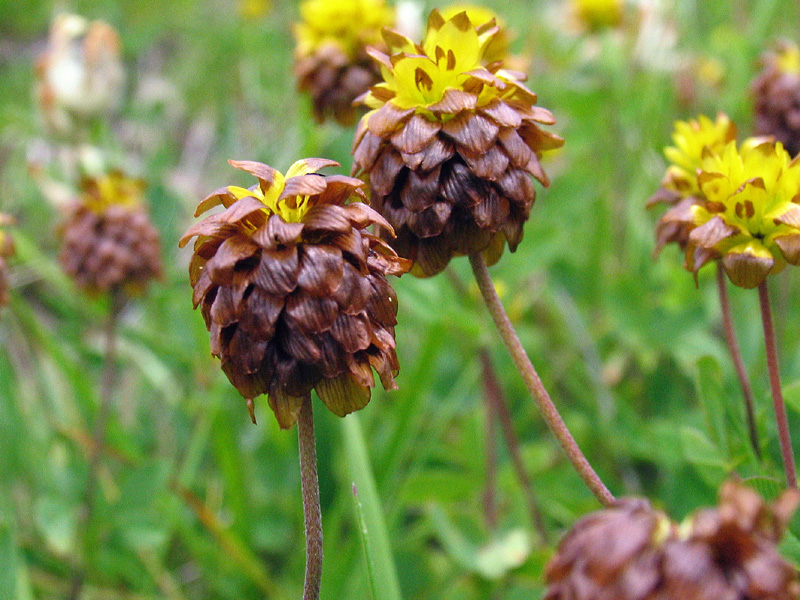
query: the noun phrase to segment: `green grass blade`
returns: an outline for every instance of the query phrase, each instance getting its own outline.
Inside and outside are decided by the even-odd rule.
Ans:
[[[361,425],[357,415],[353,414],[341,420],[348,466],[354,489],[357,515],[366,557],[367,569],[373,600],[401,600],[401,593],[382,508],[376,487]]]

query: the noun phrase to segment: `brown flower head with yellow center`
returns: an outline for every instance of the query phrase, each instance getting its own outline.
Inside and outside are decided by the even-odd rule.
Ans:
[[[758,287],[769,273],[778,273],[787,263],[800,264],[800,163],[793,161],[781,144],[754,139],[746,141],[738,150],[735,142],[729,142],[719,154],[709,152],[705,157],[698,176],[698,182],[705,201],[691,207],[692,228],[686,248],[686,267],[695,273],[711,259],[721,259],[723,267],[734,284],[746,288]]]
[[[551,112],[535,105],[536,95],[523,85],[524,74],[502,69],[500,63],[484,65],[484,54],[498,28],[493,21],[476,26],[464,11],[446,21],[437,11],[431,12],[425,41],[420,46],[394,32],[383,30],[391,55],[375,51],[371,54],[380,63],[384,81],[371,88],[362,100],[372,109],[359,123],[354,142],[354,171],[369,181],[372,205],[394,226],[398,237],[391,243],[398,253],[414,261],[413,274],[427,277],[442,271],[453,256],[483,252],[490,265],[499,259],[507,242],[513,252],[520,242],[536,194],[531,175],[546,186],[549,182],[538,160],[543,151],[561,146],[564,140],[541,129],[538,125],[555,123]]]
[[[299,90],[311,94],[315,118],[321,123],[329,116],[345,126],[354,124],[358,113],[352,102],[380,79],[380,73],[369,57],[366,50],[368,46],[382,47],[381,28],[392,23],[393,13],[382,0],[305,0],[300,7],[302,21],[293,27],[296,43],[294,68]]]
[[[654,255],[657,256],[666,243],[675,242],[684,251],[692,227],[691,220],[692,206],[703,201],[702,193],[697,182],[697,170],[701,167],[704,153],[721,151],[728,142],[736,139],[736,126],[724,113],[720,113],[714,122],[703,114],[696,120],[676,122],[672,138],[675,145],[665,148],[664,153],[670,163],[659,189],[648,201],[647,207],[650,208],[660,203],[666,204],[670,207],[657,223],[655,232],[657,241]]]
[[[772,136],[781,143],[793,157],[800,152],[800,48],[795,44],[785,41],[778,45],[776,51],[767,53],[763,61],[763,69],[752,84],[752,93],[754,98],[755,128],[756,134]]]
[[[797,600],[800,596],[800,586],[795,569],[777,552],[777,546],[800,499],[800,493],[795,489],[788,490],[772,504],[766,504],[755,491],[731,480],[721,487],[719,507],[699,510],[681,525],[671,522],[666,515],[653,509],[645,499],[621,499],[616,507],[595,512],[578,521],[564,537],[546,570],[547,592],[544,600],[596,600],[604,598],[619,600]]]
[[[316,172],[337,162],[313,158],[296,162],[285,175],[266,165],[248,161],[230,161],[233,166],[257,176],[258,184],[248,189],[230,186],[215,191],[198,205],[197,216],[222,203],[225,211],[207,217],[189,229],[180,241],[181,247],[196,236],[190,271],[194,307],[199,306],[211,336],[211,353],[220,358],[223,371],[247,401],[252,413],[252,398],[266,393],[281,428],[289,428],[296,422],[301,403],[313,388],[330,410],[341,417],[366,405],[370,399],[374,367],[385,389],[393,389],[398,368],[394,335],[397,299],[385,276],[402,274],[409,266],[385,243],[365,229],[374,224],[391,232],[391,226],[376,212],[360,201],[345,203],[352,198],[363,201],[362,181],[341,175],[323,176]]]
[[[119,169],[96,177],[86,177],[82,180],[80,197],[68,207],[68,215],[60,227],[63,242],[59,256],[63,270],[82,288],[89,293],[107,292],[122,288],[128,293],[141,293],[152,279],[162,277],[160,244],[158,232],[151,224],[143,198],[144,182],[125,176]]]
[[[0,228],[0,306],[7,304],[9,300],[8,267],[7,261],[15,252],[15,247],[13,239],[9,233]],[[0,213],[0,226],[11,225],[16,221],[10,216]]]

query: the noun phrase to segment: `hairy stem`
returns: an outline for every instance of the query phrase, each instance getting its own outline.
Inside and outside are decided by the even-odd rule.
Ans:
[[[783,464],[788,486],[797,488],[797,481],[796,470],[786,410],[781,388],[776,342],[771,311],[768,288],[765,280],[759,286],[759,295],[770,384],[777,424]]]
[[[299,414],[298,423],[299,456],[300,462],[302,498],[304,513],[306,545],[306,565],[303,600],[318,600],[320,592],[323,560],[323,538],[320,503],[312,403],[310,395],[306,395]]]
[[[549,535],[543,519],[538,500],[530,478],[527,474],[522,458],[519,441],[514,430],[512,418],[506,400],[496,376],[489,352],[486,348],[482,348],[480,354],[484,375],[484,384],[493,409],[501,424],[502,431],[511,457],[514,470],[525,497],[532,522],[540,536],[541,540],[545,545],[549,544]]]
[[[753,395],[751,385],[742,358],[732,321],[724,270],[721,263],[717,260],[717,283],[720,301],[724,334],[743,394],[750,441],[754,451],[760,461],[761,453],[755,419]]]
[[[500,335],[526,385],[548,426],[555,436],[573,466],[592,492],[604,506],[613,506],[616,500],[586,459],[560,415],[526,353],[498,297],[483,257],[479,252],[469,256],[473,272],[485,302]]]
[[[100,394],[100,404],[94,426],[89,451],[89,461],[88,476],[81,511],[79,515],[79,529],[83,538],[83,551],[82,564],[73,577],[67,599],[76,600],[80,597],[85,581],[86,573],[86,562],[92,543],[91,530],[96,501],[96,493],[99,480],[99,470],[105,444],[108,418],[110,414],[117,380],[117,321],[124,302],[123,292],[115,287],[110,294],[110,306],[105,328],[105,337],[104,360]]]

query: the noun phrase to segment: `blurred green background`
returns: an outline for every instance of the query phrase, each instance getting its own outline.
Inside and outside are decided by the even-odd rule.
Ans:
[[[248,181],[227,165],[227,158],[260,160],[284,171],[297,158],[316,155],[337,159],[349,172],[352,130],[312,122],[308,100],[293,91],[291,23],[298,15],[296,3],[222,0],[84,0],[55,7],[45,1],[0,0],[0,210],[17,218],[12,304],[0,311],[0,599],[64,599],[77,566],[86,563],[85,599],[206,599],[297,598],[302,588],[304,555],[296,433],[280,431],[264,400],[257,401],[258,426],[251,425],[242,399],[217,367],[200,314],[193,311],[186,269],[191,251],[176,248],[199,199],[218,186]],[[755,291],[731,289],[734,318],[756,395],[759,431],[767,455],[760,465],[747,447],[741,395],[722,337],[712,266],[694,282],[675,246],[652,260],[654,213],[643,206],[659,184],[674,120],[725,111],[739,124],[740,138],[751,133],[750,85],[761,54],[779,38],[798,35],[798,5],[790,0],[721,0],[628,4],[623,28],[587,35],[570,25],[566,1],[486,1],[516,32],[512,50],[531,59],[529,85],[559,121],[552,129],[566,139],[565,148],[544,161],[553,185],[539,194],[521,246],[491,271],[534,364],[585,452],[614,493],[645,495],[677,518],[715,501],[717,487],[734,470],[769,495],[774,495],[782,478]],[[558,536],[580,516],[599,507],[547,432],[479,302],[466,259],[456,259],[450,277],[398,280],[400,391],[377,391],[360,416],[405,599],[531,599],[542,597],[542,570]],[[47,147],[33,98],[33,67],[56,8],[109,21],[120,32],[129,80],[124,109],[104,134],[104,146],[121,166],[145,178],[153,219],[162,236],[166,278],[125,308],[119,332],[120,376],[99,474],[98,502],[88,532],[78,533],[101,376],[106,302],[84,297],[57,268],[56,212],[27,170]],[[327,410],[316,411],[326,556],[322,598],[370,598],[341,423]],[[547,540],[535,526],[506,448],[498,434],[497,525],[486,516],[487,434],[479,350],[488,348],[512,412],[525,469],[532,481]],[[770,281],[791,425],[800,427],[800,277],[792,267]],[[92,541],[84,558],[81,537]]]

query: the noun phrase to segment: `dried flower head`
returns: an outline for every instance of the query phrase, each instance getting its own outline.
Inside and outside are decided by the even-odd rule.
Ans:
[[[648,208],[660,203],[668,204],[671,208],[661,217],[656,226],[656,256],[667,243],[676,242],[683,251],[687,245],[689,233],[692,228],[691,207],[702,201],[702,195],[697,182],[697,170],[701,167],[704,153],[721,151],[728,142],[736,139],[736,126],[724,113],[720,113],[714,122],[703,114],[696,120],[676,122],[672,138],[675,145],[665,148],[665,154],[670,163],[659,189],[648,201]]]
[[[751,289],[762,283],[768,274],[780,272],[787,263],[800,264],[800,163],[793,161],[781,144],[756,139],[745,142],[738,150],[735,142],[729,142],[721,153],[708,153],[704,160],[697,179],[705,202],[691,206],[693,228],[686,248],[686,266],[695,273],[710,260],[719,258],[733,284]]]
[[[769,135],[780,141],[793,157],[800,151],[800,49],[795,44],[784,41],[777,47],[776,51],[767,53],[763,60],[763,69],[752,84],[752,92],[754,97],[755,129],[757,135]]]
[[[52,23],[47,48],[37,63],[36,73],[37,77],[36,94],[41,112],[47,126],[57,133],[70,135],[77,125],[96,117],[109,114],[119,106],[124,89],[125,75],[120,55],[121,46],[119,37],[115,29],[103,21],[89,21],[82,17],[72,14],[60,14]]]
[[[675,524],[643,500],[623,499],[616,507],[599,511],[579,520],[562,540],[546,571],[548,589],[545,600],[724,600],[797,600],[800,596],[800,583],[793,567],[779,555],[776,547],[800,498],[800,492],[791,488],[772,504],[766,504],[755,491],[732,480],[721,487],[719,507],[698,511],[681,525]]]
[[[572,11],[578,23],[586,30],[593,32],[612,27],[617,27],[622,21],[624,5],[623,0],[571,0],[571,5]]]
[[[15,252],[15,247],[13,239],[9,233],[0,229],[0,306],[7,304],[9,300],[8,267],[7,261]],[[0,226],[9,225],[14,224],[15,220],[10,216],[0,213]]]
[[[159,235],[151,223],[143,199],[144,181],[125,176],[119,169],[96,177],[86,177],[82,180],[80,197],[67,208],[67,216],[60,228],[63,242],[59,257],[63,269],[81,288],[90,293],[107,292],[121,287],[128,294],[141,292],[151,280],[162,276]]]
[[[309,92],[312,98],[314,115],[319,122],[330,116],[343,125],[353,125],[358,113],[352,102],[380,79],[380,73],[369,57],[366,51],[367,46],[383,46],[380,32],[382,27],[390,25],[393,17],[392,12],[381,0],[305,0],[300,7],[302,22],[295,25],[294,32],[296,40],[295,61],[294,67],[300,91]]]
[[[547,186],[549,182],[538,160],[542,151],[562,146],[562,138],[540,129],[539,125],[555,123],[551,112],[535,105],[536,95],[523,85],[524,74],[502,69],[500,63],[485,64],[485,51],[498,29],[494,21],[475,25],[464,11],[447,20],[434,10],[429,19],[426,39],[420,46],[398,33],[383,30],[391,54],[370,52],[380,65],[384,81],[372,87],[363,100],[372,110],[361,119],[354,142],[354,172],[369,180],[372,203],[398,232],[392,247],[414,262],[413,274],[429,277],[443,270],[453,256],[484,252],[489,263],[497,262],[507,242],[512,252],[518,245],[535,196],[531,175]]]
[[[222,203],[225,211],[207,217],[187,231],[180,242],[181,246],[196,236],[190,271],[194,307],[199,306],[211,336],[211,353],[220,358],[223,371],[247,401],[252,413],[252,398],[265,393],[282,429],[295,424],[301,404],[313,388],[330,410],[341,417],[366,405],[370,398],[375,368],[385,389],[393,389],[398,368],[394,335],[397,299],[385,275],[399,275],[409,268],[385,243],[365,229],[374,224],[391,232],[391,227],[379,214],[360,201],[345,203],[352,198],[363,200],[362,181],[341,175],[323,176],[316,172],[337,162],[313,158],[295,162],[285,175],[264,164],[247,161],[230,161],[233,166],[255,175],[259,183],[248,189],[230,186],[217,190],[198,205],[197,216]]]

